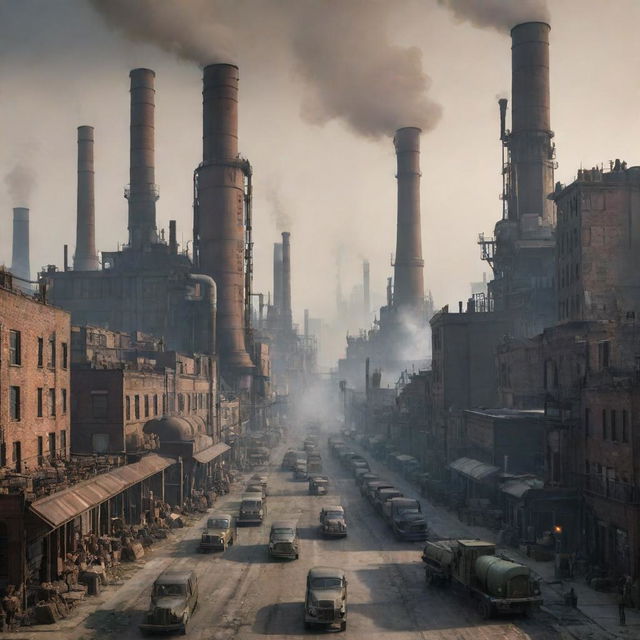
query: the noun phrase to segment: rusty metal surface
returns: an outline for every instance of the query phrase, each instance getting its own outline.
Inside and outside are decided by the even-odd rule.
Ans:
[[[207,448],[203,450],[193,454],[193,458],[197,461],[201,463],[206,463],[218,457],[230,449],[228,445],[224,443],[218,443]]]
[[[500,470],[498,467],[469,458],[463,457],[452,462],[448,467],[469,478],[476,480],[482,480],[496,473]]]
[[[57,527],[74,518],[141,481],[153,475],[174,464],[175,460],[155,454],[151,454],[144,457],[138,462],[124,466],[79,483],[65,490],[35,501],[30,506],[31,511],[37,515],[53,528]]]

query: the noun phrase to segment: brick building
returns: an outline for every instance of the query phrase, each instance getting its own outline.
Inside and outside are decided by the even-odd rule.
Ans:
[[[68,313],[40,302],[13,289],[10,274],[3,272],[0,276],[0,391],[2,399],[0,403],[0,467],[9,468],[18,473],[31,471],[56,458],[66,459],[69,451],[70,437],[70,317]]]

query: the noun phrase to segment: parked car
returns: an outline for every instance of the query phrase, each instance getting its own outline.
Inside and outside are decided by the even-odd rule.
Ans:
[[[347,626],[347,582],[344,571],[338,568],[330,567],[314,567],[308,571],[304,610],[304,620],[305,628],[309,629],[314,625],[332,626],[339,625],[341,631],[345,631]]]
[[[271,526],[268,549],[270,557],[279,558],[298,559],[299,555],[299,547],[297,525],[296,521],[288,521],[283,520],[279,521],[274,521]]]
[[[308,476],[307,467],[306,461],[298,461],[295,468],[294,473],[294,479],[298,481],[304,481],[308,480]]]
[[[261,495],[257,493],[250,493],[242,495],[239,511],[238,522],[240,524],[262,524],[266,511],[266,507],[263,499]]]
[[[309,477],[309,495],[326,495],[328,491],[329,480],[327,476],[323,475],[313,475]]]
[[[355,483],[358,488],[361,488],[366,482],[371,481],[380,480],[380,478],[377,474],[363,471],[362,473],[356,473]]]
[[[361,487],[361,493],[373,504],[373,498],[375,494],[375,490],[380,487],[387,488],[391,488],[393,485],[389,481],[383,480],[372,480],[364,483]]]
[[[257,483],[262,485],[264,489],[264,495],[267,496],[268,494],[268,479],[266,475],[260,474],[255,474],[250,478],[249,483],[254,484],[252,483]]]
[[[266,499],[266,494],[265,489],[262,484],[256,483],[251,483],[246,486],[245,493],[256,493],[260,495],[264,499]]]
[[[394,487],[386,487],[377,489],[373,498],[373,506],[378,512],[382,514],[384,505],[386,501],[392,499],[392,498],[403,497],[403,493]]]
[[[422,512],[420,502],[414,499],[401,497],[397,497],[386,501],[383,507],[383,515],[397,538],[405,540],[425,540],[428,536],[428,529],[426,520]]]
[[[321,510],[319,518],[320,522],[320,532],[323,537],[347,537],[347,527],[345,517],[345,513],[343,507],[338,505],[326,506]]]
[[[144,617],[144,621],[139,627],[142,633],[181,631],[182,635],[186,633],[189,622],[198,602],[198,586],[197,577],[194,571],[167,570],[159,575],[152,586],[151,601],[150,606]]]
[[[220,550],[224,551],[227,547],[233,545],[237,534],[234,519],[230,514],[222,513],[213,513],[207,520],[207,524],[201,535],[201,540],[199,546],[199,551],[203,552],[213,550]]]
[[[285,454],[281,466],[283,470],[294,470],[296,464],[298,460],[306,455],[304,452],[290,449]]]

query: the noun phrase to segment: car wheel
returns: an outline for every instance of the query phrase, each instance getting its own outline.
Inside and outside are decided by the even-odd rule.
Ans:
[[[492,608],[491,604],[487,601],[483,599],[479,603],[479,612],[481,616],[484,620],[489,620],[492,615]]]
[[[296,560],[299,559],[299,554],[296,554],[295,557]]]
[[[340,630],[342,631],[346,631],[347,626],[347,622],[346,621],[342,621],[340,626]]]

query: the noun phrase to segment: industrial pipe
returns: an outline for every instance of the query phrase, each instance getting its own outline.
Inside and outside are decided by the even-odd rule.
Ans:
[[[282,232],[282,304],[281,325],[283,332],[292,333],[292,314],[291,291],[291,267],[290,244],[290,232]]]
[[[217,305],[217,287],[215,281],[209,275],[191,273],[188,278],[199,283],[207,288],[207,295],[206,299],[208,304],[207,314],[208,322],[203,324],[201,329],[200,347],[205,346],[208,354],[212,356],[216,354],[216,327]],[[206,327],[203,331],[202,327]],[[206,337],[202,337],[206,333]]]

